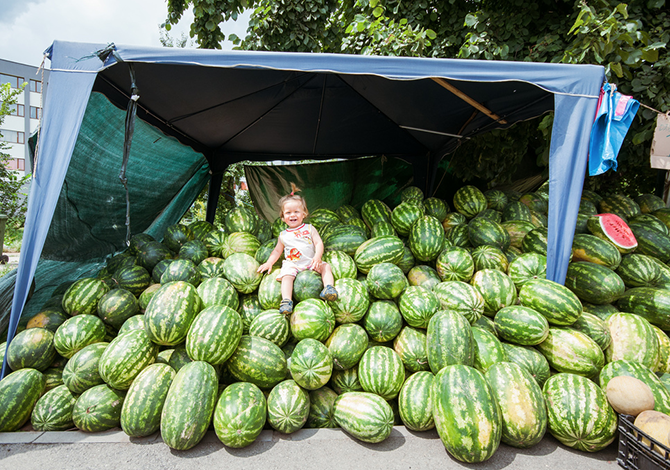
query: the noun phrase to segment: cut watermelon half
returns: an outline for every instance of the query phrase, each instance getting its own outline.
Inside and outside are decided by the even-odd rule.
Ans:
[[[616,214],[609,213],[598,214],[589,218],[587,225],[588,230],[594,235],[602,239],[610,241],[622,254],[630,253],[636,249],[638,244],[636,239],[632,231],[624,220]]]

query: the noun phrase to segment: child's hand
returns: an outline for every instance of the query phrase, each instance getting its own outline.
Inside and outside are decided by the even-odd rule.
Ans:
[[[310,266],[310,269],[317,271],[319,270],[322,264],[322,259],[319,257],[315,257],[315,259],[314,257]]]
[[[259,266],[259,267],[257,270],[258,273],[269,272],[272,268],[272,266],[274,265],[267,262]]]

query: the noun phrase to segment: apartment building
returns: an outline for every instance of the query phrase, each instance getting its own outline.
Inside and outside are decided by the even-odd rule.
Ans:
[[[17,171],[22,175],[33,172],[28,142],[29,138],[38,129],[42,114],[42,104],[44,100],[49,70],[39,71],[37,67],[0,59],[0,84],[9,83],[12,88],[19,89],[25,84],[23,91],[19,97],[17,104],[13,105],[12,114],[6,117],[0,128],[1,140],[11,143],[11,148],[7,151],[12,157],[8,164],[10,169]]]

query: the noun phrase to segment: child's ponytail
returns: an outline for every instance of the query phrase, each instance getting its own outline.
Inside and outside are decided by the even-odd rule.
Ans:
[[[292,201],[299,201],[302,205],[303,211],[307,217],[308,213],[306,202],[302,195],[296,194],[303,191],[292,181],[290,184],[291,189],[290,193],[282,197],[279,201],[280,217],[284,216],[283,215],[284,207],[287,202]]]

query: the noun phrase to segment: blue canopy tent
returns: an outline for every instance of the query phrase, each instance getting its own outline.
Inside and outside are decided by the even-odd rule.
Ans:
[[[605,71],[601,66],[489,61],[288,53],[197,50],[106,45],[56,41],[47,51],[51,69],[40,139],[9,323],[8,343],[15,334],[40,257],[58,259],[46,244],[57,206],[64,198],[64,184],[78,140],[82,126],[99,96],[123,110],[129,103],[136,103],[138,121],[155,129],[157,142],[161,133],[203,157],[187,164],[189,191],[173,190],[168,201],[154,202],[149,191],[144,196],[147,205],[156,205],[155,217],[142,223],[140,228],[161,233],[166,223],[175,223],[211,176],[215,192],[217,177],[231,163],[246,160],[285,160],[350,158],[373,155],[403,156],[413,163],[415,184],[429,191],[434,186],[437,165],[462,139],[554,111],[549,170],[548,255],[547,278],[563,283],[566,274],[586,168],[589,139]],[[178,156],[163,155],[163,168],[170,169],[179,163]],[[181,200],[172,217],[165,217],[165,207]],[[117,231],[115,240],[123,239],[125,231]],[[58,218],[68,216],[66,211],[57,213]],[[150,188],[158,196],[159,188]],[[108,234],[96,234],[99,240]]]

